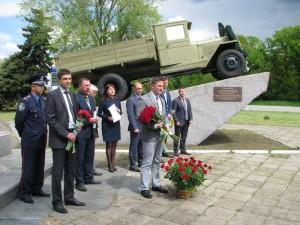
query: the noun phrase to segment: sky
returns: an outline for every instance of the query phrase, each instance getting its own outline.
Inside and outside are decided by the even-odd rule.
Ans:
[[[192,42],[204,40],[217,36],[218,32],[217,23],[221,22],[225,25],[230,24],[236,33],[249,36],[249,35],[258,37],[263,40],[273,35],[275,31],[287,26],[300,25],[300,0],[211,0],[162,0],[158,7],[159,12],[162,16],[162,22],[165,22],[184,19],[188,20],[192,22],[192,28],[190,32],[190,37]],[[18,3],[22,0],[0,0],[0,58],[4,58],[19,50],[17,46],[24,41],[21,28],[25,26],[24,21],[17,16],[19,11]]]

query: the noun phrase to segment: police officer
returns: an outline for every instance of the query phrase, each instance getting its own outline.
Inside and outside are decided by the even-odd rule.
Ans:
[[[47,138],[47,128],[45,108],[45,100],[42,96],[44,89],[44,74],[33,74],[28,80],[31,85],[31,93],[22,99],[18,105],[15,118],[15,126],[21,139],[22,167],[22,174],[20,184],[20,200],[26,203],[33,203],[32,195],[34,196],[49,197],[50,195],[42,190],[44,178],[45,153]]]

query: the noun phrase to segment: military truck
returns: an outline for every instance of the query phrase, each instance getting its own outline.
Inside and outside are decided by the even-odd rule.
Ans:
[[[66,68],[72,71],[75,84],[83,76],[88,78],[97,85],[100,91],[104,89],[104,86],[108,83],[112,83],[116,85],[117,89],[117,95],[120,99],[124,99],[131,94],[130,81],[138,79],[160,75],[173,76],[183,74],[189,74],[201,71],[201,73],[211,73],[216,79],[224,79],[238,76],[244,72],[246,67],[245,55],[241,49],[238,41],[230,26],[225,26],[221,23],[218,24],[220,37],[215,38],[195,44],[191,44],[188,31],[191,29],[191,22],[184,20],[175,22],[161,23],[153,26],[153,36],[149,36],[138,39],[120,42],[103,46],[90,48],[62,54],[58,55],[55,59],[56,68]]]

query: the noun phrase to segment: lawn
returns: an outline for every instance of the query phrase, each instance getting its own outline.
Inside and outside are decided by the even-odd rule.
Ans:
[[[15,115],[15,111],[10,111],[6,112],[0,111],[0,120],[6,121],[10,121],[14,120]]]
[[[300,102],[296,101],[254,101],[249,104],[251,105],[255,105],[272,106],[293,106],[300,107]]]
[[[300,127],[300,113],[288,112],[277,112],[271,111],[273,112],[257,111],[242,111],[230,119],[228,123],[233,124],[241,124],[258,125],[262,125],[281,126],[295,126]]]

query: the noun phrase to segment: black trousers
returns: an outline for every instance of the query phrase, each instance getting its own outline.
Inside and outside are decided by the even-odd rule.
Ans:
[[[20,196],[30,195],[31,196],[33,192],[41,190],[44,182],[44,177],[45,155],[45,146],[43,147],[39,142],[38,147],[33,146],[27,147],[23,147],[23,145],[21,149],[22,157],[22,173],[20,183]],[[43,140],[41,140],[41,142],[46,142]]]
[[[175,135],[181,138],[180,139],[179,141],[175,141],[174,139],[174,143],[173,147],[175,153],[176,152],[178,151],[178,145],[179,143],[179,147],[180,151],[186,151],[186,145],[185,147],[186,141],[189,125],[189,121],[185,121],[184,125],[182,126],[175,126]]]
[[[134,169],[138,167],[136,166],[141,166],[143,155],[142,145],[142,141],[140,138],[140,133],[136,133],[132,131],[130,131],[130,137],[129,154],[130,168]]]
[[[64,200],[71,200],[74,196],[74,186],[75,164],[75,153],[71,153],[71,151],[67,151],[64,149],[52,149],[53,155],[52,179],[52,194],[53,198],[52,203],[54,205],[63,203],[62,202],[62,194],[61,183],[63,175],[64,173]]]
[[[94,137],[89,139],[77,139],[75,147],[76,147],[76,176],[75,174],[76,180],[76,184],[82,183],[85,181],[89,181],[93,180],[94,159],[95,149],[95,141]]]

